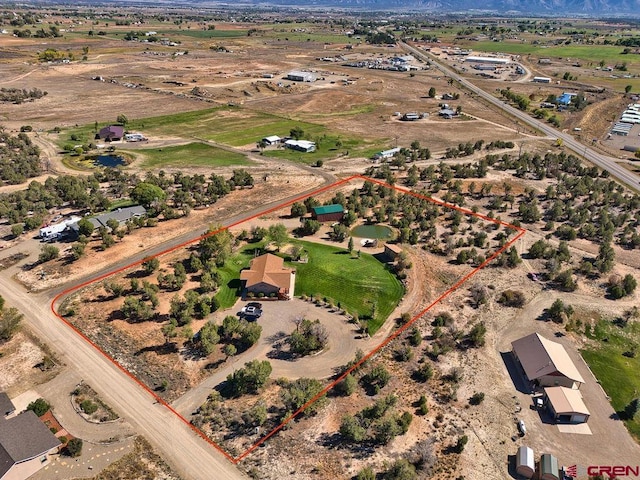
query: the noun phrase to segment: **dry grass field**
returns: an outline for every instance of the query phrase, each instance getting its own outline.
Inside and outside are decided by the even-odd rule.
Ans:
[[[73,263],[61,258],[18,273],[15,278],[30,290],[41,291],[100,272],[181,236],[202,234],[207,227],[258,212],[262,207],[357,173],[379,174],[369,159],[375,151],[416,143],[431,150],[432,158],[388,168],[398,185],[408,185],[409,167],[422,172],[411,188],[511,222],[522,222],[521,206],[535,201],[548,210],[574,193],[562,185],[564,172],[552,171],[545,154],[567,157],[568,152],[462,90],[433,69],[401,72],[343,66],[346,59],[385,59],[405,54],[398,46],[372,45],[350,36],[338,24],[209,22],[182,19],[180,24],[154,19],[139,25],[115,25],[113,20],[82,21],[57,13],[46,21],[65,30],[59,38],[22,38],[0,34],[0,88],[41,89],[48,93],[42,99],[0,106],[0,124],[15,133],[28,124],[34,131],[29,134],[51,163],[51,173],[87,174],[61,147],[76,132],[89,133],[125,114],[132,128],[149,136],[149,143],[111,145],[134,160],[122,168],[143,178],[147,171],[230,174],[233,167],[199,160],[196,167],[174,152],[171,162],[162,163],[162,149],[198,143],[246,158],[246,168],[257,182],[252,189],[234,191],[214,204],[191,211],[187,217],[160,222],[156,227],[136,230],[105,252],[94,238],[83,257]],[[586,404],[593,407],[593,436],[562,435],[554,425],[544,423],[529,406],[530,396],[517,392],[503,358],[512,340],[536,330],[561,339],[577,362],[582,362],[578,349],[597,345],[581,324],[580,328],[540,321],[555,297],[609,321],[638,303],[638,292],[616,302],[605,296],[607,277],[577,273],[598,255],[599,243],[580,237],[570,240],[571,259],[558,266],[579,278],[575,292],[561,292],[551,279],[545,284],[529,281],[527,274],[550,269],[548,259],[528,259],[526,252],[536,240],[547,239],[555,250],[560,240],[554,229],[566,219],[550,221],[545,210],[539,219],[522,223],[528,232],[515,248],[525,261],[510,269],[489,265],[413,325],[420,338],[406,359],[400,354],[412,341],[406,332],[375,355],[366,368],[381,366],[391,373],[390,383],[374,395],[359,386],[351,396],[329,395],[328,405],[316,415],[297,419],[240,463],[253,478],[333,479],[352,478],[366,465],[381,474],[402,457],[421,467],[418,478],[453,479],[503,479],[508,475],[508,459],[522,443],[541,451],[552,446],[562,463],[625,462],[638,456],[638,449],[592,377]],[[153,389],[168,381],[167,399],[172,401],[215,374],[213,366],[232,365],[220,348],[207,358],[190,358],[185,352],[186,339],[166,340],[159,322],[130,323],[117,315],[122,299],[109,299],[102,283],[84,292],[92,300],[78,306],[73,322]],[[371,347],[393,330],[395,317],[419,312],[469,271],[476,260],[458,261],[455,255],[467,247],[486,257],[507,237],[505,230],[464,218],[441,212],[431,238],[404,248],[412,265],[403,302],[375,339],[359,338],[348,344]],[[389,415],[413,414],[406,431],[384,445],[346,445],[338,434],[344,414],[355,414],[391,393],[398,398]],[[274,377],[261,397],[250,395],[214,406],[227,423],[217,432],[213,422],[204,430],[236,455],[260,438],[251,427],[235,438],[231,432],[245,421],[245,414],[264,399],[272,401],[268,426],[285,413],[280,400],[286,381]],[[562,127],[588,139],[602,139],[624,100],[617,92],[588,93],[591,104],[581,112],[562,112]],[[16,368],[15,359],[29,365],[45,352],[21,333],[3,346],[0,370],[8,380],[0,388],[22,388],[18,378],[37,384],[44,374]],[[268,133],[286,136],[295,125],[302,125],[309,139],[329,142],[315,164],[271,147],[261,153],[256,144],[269,128],[281,129]],[[505,86],[535,102],[579,84],[540,85],[473,78],[474,83],[497,96]],[[538,158],[523,168],[489,166],[479,178],[452,170],[464,163],[477,167],[485,157],[520,159],[523,155]],[[615,244],[615,275],[638,275],[640,263],[636,248]],[[445,159],[445,150],[478,140],[512,142],[508,147],[482,148],[465,157]],[[605,192],[593,193],[592,216],[629,193],[611,183]],[[617,239],[632,234],[620,226],[637,218],[637,201],[628,200],[630,214],[627,218],[612,206]],[[466,332],[480,323],[487,327],[486,342],[477,348],[465,347]],[[507,308],[498,301],[503,290],[519,290],[526,301],[523,309]],[[544,68],[528,57],[523,61],[533,74],[563,74],[561,59]],[[446,102],[464,114],[448,121],[437,114],[446,92],[460,97]],[[38,54],[50,48],[74,57],[69,63],[39,61]],[[319,80],[299,84],[283,78],[291,70],[313,71]],[[131,30],[152,32],[162,41],[125,41]],[[357,328],[327,310],[322,319],[336,320],[349,338]],[[414,371],[425,364],[433,365],[433,376],[424,382],[416,381]],[[251,221],[263,227],[288,215],[283,210]],[[397,111],[429,114],[414,122],[400,121]],[[526,417],[529,433],[524,439],[517,436],[516,419]],[[474,305],[472,287],[485,286],[486,301]],[[469,441],[462,454],[454,453],[453,444],[465,434]],[[432,323],[444,311],[454,319],[441,328]],[[450,342],[448,354],[433,354],[442,337]],[[161,270],[170,271],[177,256],[161,259]],[[480,392],[487,396],[480,405],[470,405],[469,397]],[[158,309],[168,312],[171,294],[164,293]],[[488,243],[473,244],[472,235],[484,231]],[[439,243],[448,245],[447,253],[428,250]],[[33,253],[40,247],[33,239],[24,239]],[[582,189],[574,209],[589,196]],[[197,285],[191,277],[180,293]],[[2,243],[7,249],[23,240],[13,240]],[[533,166],[548,169],[536,177]],[[61,244],[62,258],[72,245]],[[427,410],[418,408],[424,394]],[[205,319],[193,322],[194,333]],[[105,478],[121,477],[114,469]],[[1,194],[19,187],[0,187]],[[580,77],[579,67],[566,67]],[[319,198],[329,202],[333,191]],[[315,241],[329,242],[319,233]],[[9,224],[1,231],[9,238]],[[427,96],[433,86],[438,95]],[[293,228],[297,219],[286,219]],[[258,356],[256,348],[245,353]]]

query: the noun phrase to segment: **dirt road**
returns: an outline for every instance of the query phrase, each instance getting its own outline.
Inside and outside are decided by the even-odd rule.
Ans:
[[[17,287],[13,281],[6,273],[13,273],[13,269],[7,269],[0,277],[0,289],[7,302],[25,314],[29,323],[39,337],[44,338],[60,356],[62,361],[80,373],[85,380],[129,423],[134,426],[135,430],[146,437],[183,478],[208,480],[212,478],[239,479],[246,478],[238,469],[215,450],[172,412],[162,405],[157,403],[152,395],[142,388],[133,380],[76,333],[54,316],[49,307],[49,297],[45,294],[30,294]]]

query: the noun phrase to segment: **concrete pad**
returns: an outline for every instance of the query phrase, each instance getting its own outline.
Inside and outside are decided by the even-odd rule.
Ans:
[[[557,425],[558,429],[561,433],[568,433],[584,435],[592,435],[591,429],[586,422],[581,424],[571,424]]]
[[[11,400],[16,408],[16,413],[20,413],[20,412],[24,411],[29,404],[34,401],[41,397],[36,391],[32,390],[28,390]]]

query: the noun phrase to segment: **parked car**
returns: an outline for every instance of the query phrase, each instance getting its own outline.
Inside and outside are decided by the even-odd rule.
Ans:
[[[262,315],[262,310],[254,305],[248,305],[244,307],[241,310],[240,314],[245,317],[249,317],[257,319],[258,318]]]
[[[524,436],[526,433],[526,426],[523,420],[521,419],[519,419],[517,423],[518,429],[521,435]]]

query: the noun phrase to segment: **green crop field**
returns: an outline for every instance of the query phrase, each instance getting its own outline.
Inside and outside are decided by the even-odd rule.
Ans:
[[[593,329],[592,337],[598,341],[595,345],[585,349],[581,352],[583,357],[610,398],[613,408],[618,412],[622,412],[633,398],[640,396],[640,356],[635,356],[635,352],[640,344],[640,324],[631,321],[624,327],[619,327],[601,319]],[[640,419],[637,415],[635,419],[626,419],[625,423],[628,429],[640,441]],[[629,351],[627,355],[622,354]]]
[[[342,248],[302,241],[296,241],[308,254],[308,263],[288,263],[287,265],[296,269],[296,295],[311,295],[329,298],[351,313],[357,313],[362,320],[375,315],[368,321],[368,330],[371,335],[377,331],[392,312],[402,297],[404,289],[398,279],[386,269],[385,265],[369,254],[362,253],[359,258],[353,257]]]
[[[144,168],[156,168],[172,166],[182,167],[195,166],[215,167],[253,164],[245,156],[239,153],[231,152],[202,143],[189,143],[189,144],[150,149],[132,150],[128,152],[134,156],[140,154],[145,157],[140,166]]]

